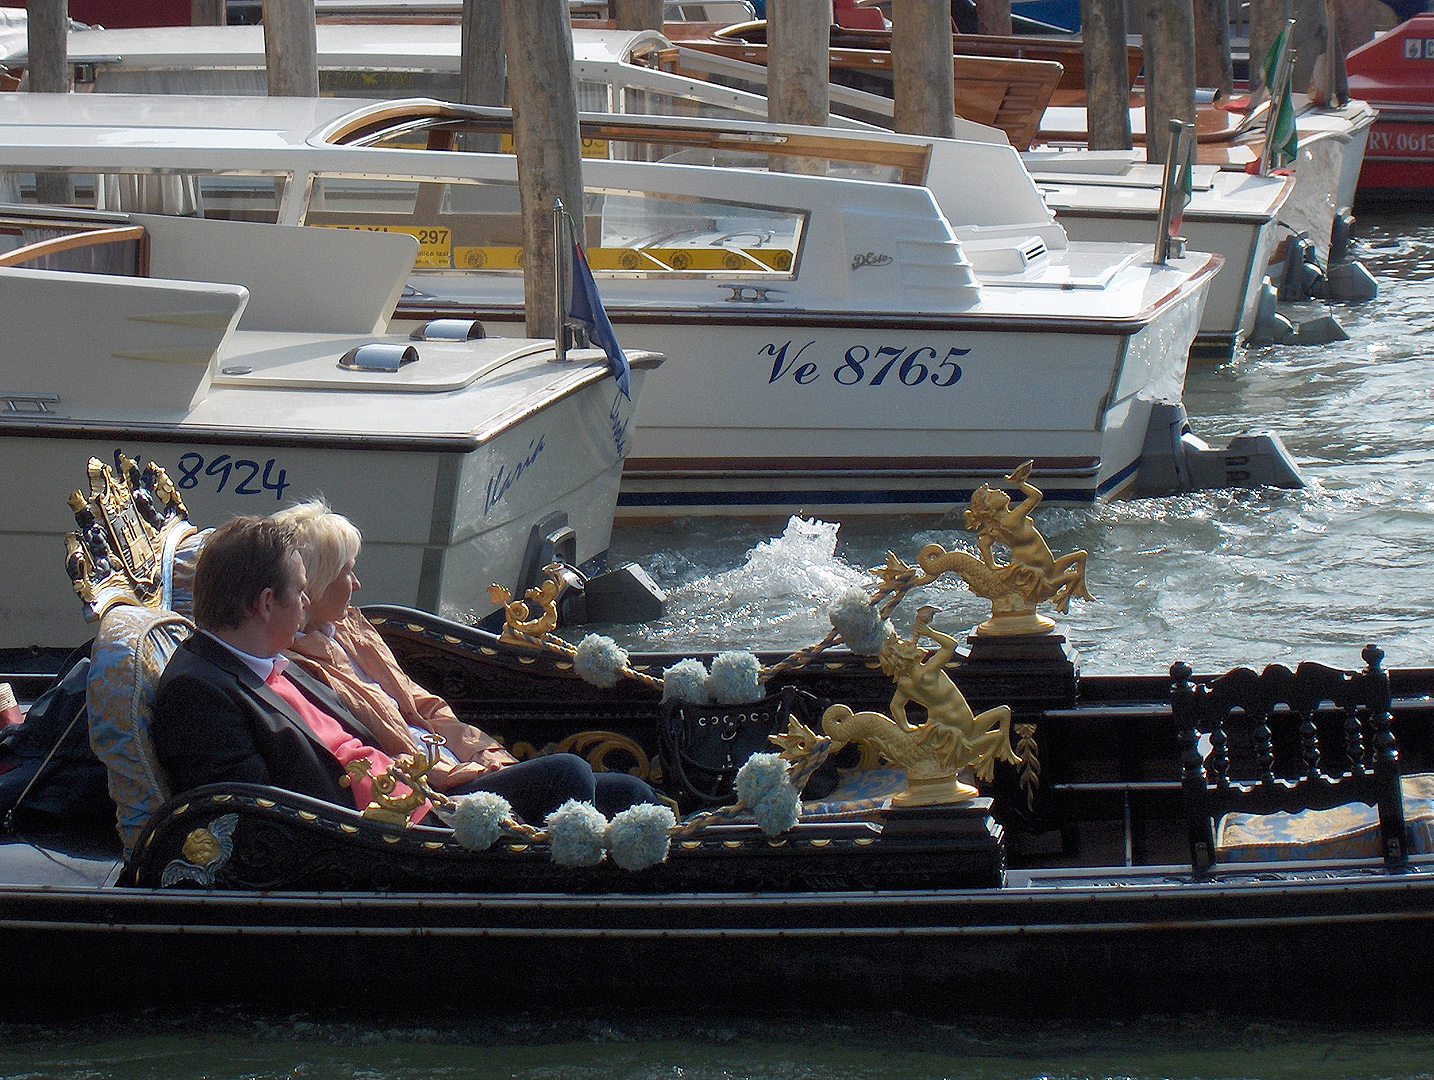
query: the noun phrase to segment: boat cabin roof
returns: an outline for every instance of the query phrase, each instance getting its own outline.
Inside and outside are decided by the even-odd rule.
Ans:
[[[505,416],[530,407],[535,390],[551,395],[561,381],[543,369],[554,353],[552,341],[521,338],[416,340],[389,332],[388,319],[414,261],[419,243],[410,236],[359,230],[318,229],[162,215],[116,214],[0,206],[0,314],[10,328],[10,354],[26,374],[23,395],[12,395],[6,420],[64,424],[76,421],[127,421],[213,430],[348,435],[354,432],[416,443],[480,444],[503,426]],[[590,367],[593,379],[606,375],[606,362],[599,350],[573,350],[571,371]],[[463,391],[482,392],[481,410]],[[66,311],[84,311],[85,319],[62,318]],[[534,378],[514,377],[534,367]]]

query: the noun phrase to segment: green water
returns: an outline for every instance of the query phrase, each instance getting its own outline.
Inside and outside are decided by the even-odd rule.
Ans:
[[[505,1078],[520,1080],[1060,1080],[1067,1078],[1258,1078],[1262,1080],[1345,1080],[1434,1076],[1434,1035],[1424,1027],[1347,1030],[1338,1026],[1247,1024],[1211,1016],[1142,1019],[1095,1025],[1037,1025],[988,1021],[939,1023],[896,1013],[843,1021],[839,992],[801,1018],[733,1021],[707,1017],[513,1016],[415,1023],[213,1014],[121,1016],[67,1028],[0,1024],[0,1076],[8,1080],[268,1080],[280,1078],[390,1080]],[[949,1012],[961,1013],[961,999],[953,995]]]

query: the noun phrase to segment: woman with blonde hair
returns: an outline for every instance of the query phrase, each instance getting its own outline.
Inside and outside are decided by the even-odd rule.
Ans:
[[[305,567],[309,600],[306,625],[288,654],[291,660],[328,685],[356,717],[368,725],[386,754],[431,753],[422,736],[435,733],[446,741],[428,778],[436,790],[452,795],[487,789],[505,797],[521,819],[536,824],[569,798],[592,803],[608,817],[636,803],[661,801],[647,784],[628,773],[595,773],[584,759],[572,754],[553,754],[518,762],[495,738],[459,720],[445,701],[406,676],[377,630],[350,601],[361,584],[354,570],[362,541],[358,527],[317,498],[277,512],[272,518],[291,531]]]

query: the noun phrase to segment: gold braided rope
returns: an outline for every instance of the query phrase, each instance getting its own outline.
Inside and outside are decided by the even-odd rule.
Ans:
[[[554,653],[572,661],[576,659],[576,648],[564,639],[550,632],[535,634],[526,631],[524,627],[556,621],[556,607],[554,595],[545,595],[540,599],[536,590],[530,590],[527,597],[545,608],[551,604],[553,610],[545,613],[549,619],[525,620],[520,602],[505,605],[506,622],[499,639],[509,643],[527,646]],[[880,578],[880,583],[868,600],[870,606],[882,605],[878,611],[878,618],[884,620],[911,590],[935,581],[944,571],[929,576],[917,567],[906,567],[889,554],[887,566],[870,571]],[[790,654],[775,664],[759,668],[757,681],[765,683],[780,674],[803,669],[843,639],[834,627],[822,640]],[[623,676],[660,692],[664,687],[664,680],[634,669],[625,664],[615,669]],[[901,565],[902,570],[889,577],[879,571]],[[489,588],[494,592],[507,592],[496,585]]]

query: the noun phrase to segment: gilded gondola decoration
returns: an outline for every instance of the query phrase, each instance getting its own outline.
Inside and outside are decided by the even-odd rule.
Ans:
[[[163,870],[160,881],[161,887],[168,887],[184,881],[192,881],[204,887],[213,887],[217,871],[222,869],[232,855],[234,846],[233,835],[239,816],[231,812],[214,818],[207,827],[194,829],[186,837],[181,849],[181,857],[171,860]]]
[[[874,711],[855,712],[844,704],[832,705],[822,716],[822,729],[836,748],[860,740],[875,746],[879,756],[906,769],[907,787],[893,798],[893,805],[904,806],[961,803],[978,796],[978,789],[959,778],[963,769],[973,769],[977,780],[991,780],[997,759],[1017,765],[1021,760],[1010,745],[1011,709],[1003,704],[976,715],[945,669],[956,652],[956,639],[931,627],[932,607],[920,607],[910,640],[891,634],[879,655],[882,668],[896,683],[888,715]],[[916,726],[908,722],[906,708],[909,702],[924,707],[926,720]],[[938,649],[927,657],[918,643],[925,636],[938,643]]]
[[[1004,636],[1051,633],[1056,623],[1035,610],[1041,602],[1051,601],[1058,612],[1067,613],[1071,598],[1093,600],[1086,582],[1085,567],[1088,553],[1082,549],[1056,557],[1030,517],[1043,498],[1042,492],[1028,481],[1033,462],[1026,461],[1005,478],[1018,486],[1023,498],[1013,507],[1010,494],[984,484],[972,494],[971,505],[964,515],[966,527],[976,533],[979,556],[962,550],[948,551],[939,543],[928,544],[918,552],[916,569],[889,553],[886,565],[873,571],[886,586],[911,588],[931,583],[948,571],[956,573],[975,594],[991,601],[992,616],[975,629],[977,635]],[[996,544],[1009,548],[1010,562],[997,562]]]
[[[163,468],[150,461],[142,470],[136,461],[117,451],[114,468],[94,457],[88,463],[89,493],[77,489],[67,497],[77,528],[66,536],[66,567],[76,593],[85,605],[87,618],[98,619],[106,610],[119,603],[138,603],[148,607],[164,606],[160,557],[166,546],[193,532],[183,501]]]

